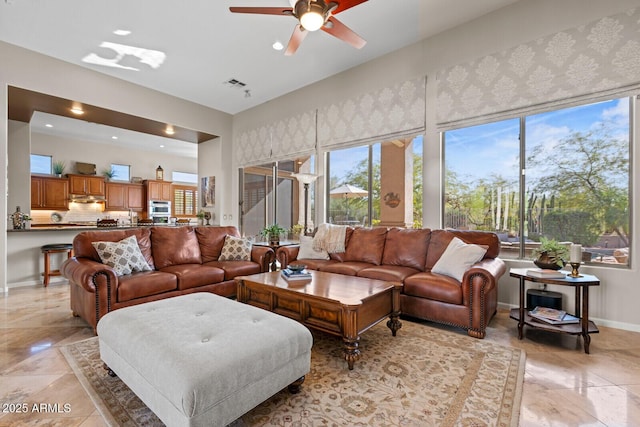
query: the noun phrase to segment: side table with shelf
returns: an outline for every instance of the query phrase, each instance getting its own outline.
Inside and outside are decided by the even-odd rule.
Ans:
[[[524,325],[549,331],[565,333],[573,335],[581,335],[583,339],[584,351],[589,354],[590,334],[599,332],[595,323],[589,320],[589,287],[594,286],[599,286],[601,281],[595,276],[586,274],[582,274],[575,278],[568,275],[564,278],[542,278],[527,276],[527,268],[512,268],[509,273],[511,277],[519,278],[519,307],[510,310],[510,317],[515,320],[518,320],[518,338],[522,340]],[[580,323],[574,324],[551,325],[540,321],[535,320],[528,314],[527,309],[531,309],[534,307],[525,307],[525,281],[540,283],[574,287],[575,293],[575,311],[574,315],[580,319]]]

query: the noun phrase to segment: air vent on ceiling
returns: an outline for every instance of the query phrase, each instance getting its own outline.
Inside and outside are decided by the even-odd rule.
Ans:
[[[232,78],[223,83],[226,86],[235,88],[240,89],[244,88],[246,85],[246,83],[240,81],[234,78]]]

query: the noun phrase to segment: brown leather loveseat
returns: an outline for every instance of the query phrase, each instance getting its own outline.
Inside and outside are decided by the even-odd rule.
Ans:
[[[228,297],[236,296],[235,276],[267,272],[275,254],[270,247],[252,246],[249,259],[241,260],[219,260],[227,236],[240,237],[236,227],[224,227],[158,226],[104,231],[88,231],[79,233],[73,240],[74,256],[61,265],[62,275],[69,280],[71,308],[74,314],[83,318],[95,329],[99,319],[108,312],[124,307],[194,292],[209,292]],[[141,253],[150,269],[149,271],[138,271],[118,276],[113,268],[103,263],[92,242],[119,242],[134,235]]]
[[[497,310],[497,283],[506,270],[504,261],[499,258],[500,243],[496,233],[473,231],[385,228],[347,228],[344,252],[329,254],[329,259],[298,259],[300,245],[279,247],[275,255],[281,265],[304,264],[309,269],[404,283],[400,299],[401,314],[466,329],[470,336],[484,339],[487,325]],[[464,273],[460,272],[461,281],[451,276],[432,271],[455,236],[466,244],[473,244],[487,249],[480,260],[471,265]]]

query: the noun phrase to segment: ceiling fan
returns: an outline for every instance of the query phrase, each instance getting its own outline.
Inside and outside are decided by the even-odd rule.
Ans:
[[[292,16],[299,20],[290,39],[284,55],[293,55],[296,51],[308,33],[319,29],[359,49],[365,45],[366,41],[337,19],[334,15],[368,0],[344,0],[336,1],[314,0],[289,0],[292,7],[229,7],[230,11],[234,13],[245,13],[275,15]]]

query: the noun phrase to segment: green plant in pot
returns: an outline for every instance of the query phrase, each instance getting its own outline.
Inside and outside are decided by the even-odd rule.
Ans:
[[[113,168],[103,170],[102,173],[102,175],[107,179],[105,180],[109,181],[117,176],[117,174],[114,168],[112,167]]]
[[[540,268],[558,270],[565,266],[565,259],[569,257],[569,252],[566,246],[561,244],[555,240],[542,237],[540,241],[540,246],[533,251],[534,258],[534,264]]]
[[[281,235],[287,232],[287,230],[277,224],[272,224],[272,225],[265,227],[260,231],[260,235],[268,240],[270,245],[279,245],[280,235]]]
[[[52,164],[52,168],[53,174],[59,177],[63,175],[66,165],[63,161],[57,161]]]

